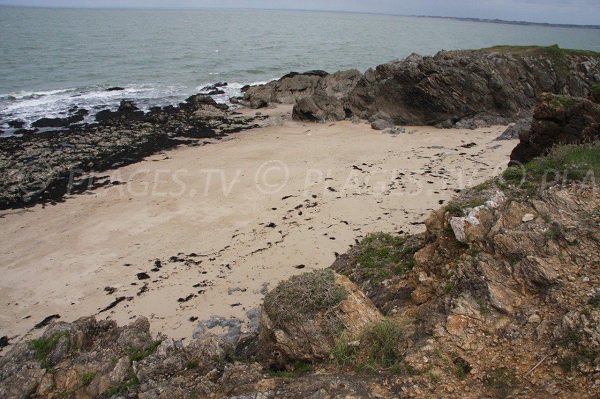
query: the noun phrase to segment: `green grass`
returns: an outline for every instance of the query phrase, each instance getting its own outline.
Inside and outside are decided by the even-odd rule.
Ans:
[[[343,301],[347,296],[346,290],[335,282],[335,276],[333,270],[325,269],[293,277],[281,283],[272,291],[266,295],[263,306],[270,319],[280,328],[287,323],[299,322],[312,318],[320,312],[330,309]]]
[[[307,362],[299,361],[292,365],[290,369],[282,370],[268,370],[267,372],[270,377],[288,379],[297,378],[312,372],[314,368],[312,364]]]
[[[195,369],[199,367],[199,362],[196,360],[191,360],[186,363],[186,367],[184,367],[188,370],[192,370]]]
[[[569,145],[559,146],[552,149],[548,156],[537,158],[522,166],[509,167],[502,175],[504,182],[509,187],[524,189],[530,192],[541,191],[553,185],[600,178],[600,141],[592,144],[580,145]]]
[[[160,345],[163,342],[159,340],[154,342],[150,345],[144,348],[128,348],[128,354],[130,362],[134,362],[134,361],[138,362],[144,359],[154,353]]]
[[[109,398],[116,395],[122,394],[128,391],[132,388],[140,384],[139,379],[132,373],[127,380],[120,384],[116,386],[109,388],[104,394],[104,396]]]
[[[597,85],[592,86],[591,90],[593,99],[597,102],[600,102],[600,84],[595,84]]]
[[[414,254],[418,248],[414,248],[406,245],[406,237],[392,235],[385,233],[375,233],[367,236],[356,248],[355,260],[364,269],[369,270],[373,277],[389,278],[393,275],[401,275],[413,269],[415,263],[414,258]]]
[[[444,209],[452,216],[461,217],[465,215],[464,210],[470,208],[475,208],[484,205],[486,201],[483,198],[475,197],[474,198],[464,199],[456,199],[449,202]]]
[[[600,53],[588,50],[572,49],[564,49],[555,44],[550,46],[513,46],[503,45],[480,49],[481,51],[493,53],[511,54],[517,56],[537,56],[544,55],[542,56],[562,57],[571,55],[574,56],[579,56],[600,57]]]
[[[87,386],[91,384],[95,377],[97,373],[95,372],[85,372],[82,377],[82,381],[83,385]]]
[[[401,362],[403,357],[401,347],[401,343],[404,337],[404,335],[398,324],[388,318],[374,324],[365,330],[361,338],[361,343],[366,349],[371,362],[378,365],[383,368],[392,368],[397,367]]]
[[[62,337],[69,337],[69,332],[58,332],[47,338],[43,338],[35,339],[31,341],[31,348],[34,350],[36,358],[42,368],[46,369],[50,368],[49,367],[47,356],[53,351],[58,343]]]
[[[338,367],[347,367],[355,364],[357,358],[359,354],[360,348],[357,346],[351,345],[349,340],[346,334],[342,334],[336,341],[334,347],[332,351],[332,355]]]

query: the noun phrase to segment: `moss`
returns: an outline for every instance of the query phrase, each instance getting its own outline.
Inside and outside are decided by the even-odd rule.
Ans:
[[[496,399],[501,399],[507,398],[515,388],[517,384],[516,372],[514,370],[502,367],[490,370],[486,374],[484,381],[484,385]]]
[[[312,318],[321,311],[327,310],[341,303],[347,296],[345,289],[336,283],[334,272],[328,268],[294,277],[281,283],[272,291],[266,295],[264,302],[264,309],[274,323],[280,327],[289,322],[299,322]]]
[[[192,370],[198,368],[199,364],[197,360],[192,360],[187,362],[185,368],[188,370]]]
[[[600,175],[600,141],[591,144],[581,145],[566,145],[554,147],[547,156],[537,158],[524,165],[509,167],[502,175],[505,184],[509,187],[526,190],[531,193],[542,190],[553,185],[593,179],[597,179]]]
[[[53,351],[62,337],[69,337],[69,332],[58,332],[47,338],[43,338],[35,339],[31,341],[31,348],[34,350],[36,358],[42,368],[46,369],[50,368],[49,367],[47,356]]]
[[[419,249],[406,244],[406,237],[393,235],[385,233],[376,233],[368,235],[357,247],[354,258],[361,268],[367,272],[371,277],[384,279],[392,277],[394,275],[402,275],[411,270],[415,266],[414,253]]]

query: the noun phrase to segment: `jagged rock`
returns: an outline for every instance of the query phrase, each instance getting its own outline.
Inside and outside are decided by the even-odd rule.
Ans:
[[[345,119],[345,112],[342,103],[335,97],[326,94],[325,92],[319,91],[311,96],[302,98],[298,100],[293,109],[292,116],[294,120],[301,121],[320,122],[333,121],[337,121]]]
[[[530,130],[531,126],[531,119],[525,119],[515,122],[517,123],[511,123],[507,128],[496,140],[507,140],[518,139],[522,136],[526,135],[529,130]]]
[[[579,144],[600,139],[600,104],[593,103],[589,99],[569,97],[560,95],[544,94],[540,99],[535,109],[533,119],[530,130],[522,133],[520,137],[520,143],[511,153],[511,163],[525,163],[538,156],[546,155],[553,146],[560,144]]]
[[[350,337],[356,338],[366,326],[381,319],[381,315],[369,299],[347,277],[335,274],[331,271],[317,271],[290,279],[279,286],[267,295],[261,316],[260,333],[260,355],[269,363],[280,366],[294,360],[313,361],[327,359],[340,332],[344,331]]]
[[[433,125],[443,122],[449,127],[464,118],[472,118],[469,127],[479,127],[478,119],[491,123],[499,117],[515,119],[535,105],[536,98],[544,92],[567,93],[578,96],[587,96],[594,79],[594,75],[600,67],[599,57],[566,53],[554,58],[552,49],[533,48],[528,52],[513,52],[496,49],[473,51],[443,51],[432,57],[411,56],[402,61],[396,61],[368,70],[352,91],[344,100],[345,106],[354,114],[366,119],[380,111],[387,112],[398,124]],[[592,63],[594,72],[581,71],[580,65],[587,62]]]

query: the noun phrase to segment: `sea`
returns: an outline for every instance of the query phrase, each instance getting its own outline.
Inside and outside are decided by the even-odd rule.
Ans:
[[[223,95],[215,96],[218,102],[227,102],[230,96],[237,96],[244,85],[274,80],[292,71],[325,70],[329,72],[354,68],[361,70],[415,53],[430,56],[441,50],[473,49],[499,45],[558,45],[562,47],[600,51],[600,29],[590,29],[514,25],[429,18],[334,12],[200,9],[161,10],[137,9],[67,9],[0,7],[0,131],[10,132],[7,121],[22,120],[26,127],[39,118],[64,116],[75,106],[93,111],[117,107],[122,98],[134,100],[141,108],[176,103],[214,83],[227,82]],[[114,86],[125,90],[106,91]]]

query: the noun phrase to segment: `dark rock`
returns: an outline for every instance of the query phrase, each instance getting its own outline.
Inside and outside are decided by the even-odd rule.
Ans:
[[[393,123],[387,120],[383,119],[378,119],[374,121],[373,121],[371,125],[372,129],[377,130],[381,130],[390,129],[394,127]]]
[[[203,87],[201,91],[211,91],[224,87],[228,86],[228,83],[226,82],[217,82],[217,83]]]
[[[141,272],[143,273],[138,273],[136,276],[138,280],[145,280],[150,279],[150,277],[147,273]]]
[[[53,321],[61,318],[61,316],[57,314],[55,314],[47,317],[40,322],[35,325],[34,328],[35,329],[40,329],[45,327],[49,325]]]
[[[520,142],[511,155],[511,163],[525,163],[538,156],[546,155],[553,146],[560,144],[578,144],[600,140],[600,105],[585,98],[579,98],[547,94],[541,97],[535,109],[530,131],[521,131]]]
[[[508,53],[490,50],[440,52],[433,57],[422,57],[414,54],[401,61],[392,62],[367,71],[349,95],[344,99],[345,105],[353,114],[365,119],[383,110],[398,124],[433,125],[450,120],[454,123],[468,117],[478,119],[480,113],[508,118],[519,118],[524,111],[532,110],[538,96],[544,92],[567,93],[584,97],[588,93],[593,81],[593,72],[587,73],[580,70],[580,64],[589,60],[598,61],[593,55],[582,55],[566,51],[555,57],[555,50],[542,48],[536,52]]]
[[[0,338],[0,350],[1,350],[9,345],[9,338],[6,336],[4,336]]]
[[[523,133],[529,131],[531,127],[531,119],[524,119],[514,123],[510,124],[508,127],[496,140],[508,140],[517,139],[521,136],[527,133]]]
[[[336,97],[327,95],[324,91],[320,91],[310,96],[299,99],[295,106],[294,105],[292,116],[294,120],[301,121],[321,122],[330,121],[337,121],[345,119],[346,115],[341,101]]]
[[[84,109],[79,109],[73,114],[67,117],[63,118],[42,118],[32,123],[32,127],[37,128],[57,128],[66,127],[72,124],[77,123],[83,121],[85,116],[90,112]]]
[[[126,89],[122,87],[114,86],[116,87],[111,87],[106,89],[106,91],[112,92],[113,91],[122,91]]]
[[[25,126],[25,122],[20,120],[12,120],[7,122],[8,126],[15,129],[19,129],[24,127]]]

